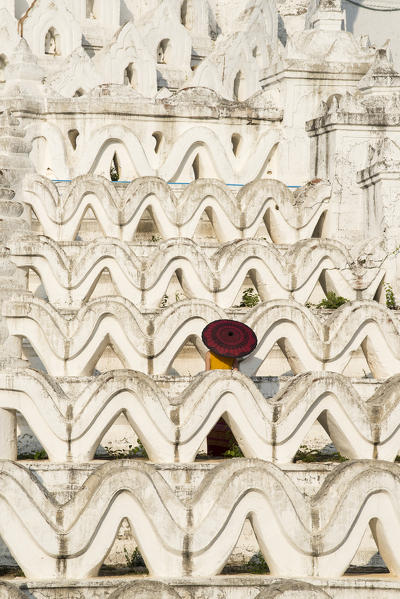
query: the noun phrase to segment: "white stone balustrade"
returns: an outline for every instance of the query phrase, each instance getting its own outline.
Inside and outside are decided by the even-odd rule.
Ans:
[[[278,341],[294,374],[310,370],[343,372],[356,351],[361,349],[371,373],[377,378],[384,379],[400,371],[399,315],[374,301],[361,301],[349,303],[334,311],[324,320],[307,308],[291,300],[278,300],[262,303],[248,311],[232,311],[228,313],[213,303],[205,300],[192,300],[180,301],[152,314],[144,314],[128,300],[112,296],[106,296],[86,302],[78,312],[65,315],[42,299],[27,297],[23,302],[16,298],[3,306],[3,313],[10,335],[27,338],[49,374],[53,376],[90,376],[105,348],[111,343],[124,367],[151,374],[166,374],[180,350],[189,339],[198,339],[200,352],[206,353],[201,340],[201,332],[208,322],[233,315],[254,329],[259,341],[256,350],[241,362],[241,371],[249,375],[257,375],[261,368],[266,371],[269,352]]]
[[[208,473],[192,497],[183,503],[153,465],[125,461],[103,465],[91,475],[68,503],[61,505],[47,494],[45,488],[31,476],[26,468],[4,460],[1,468],[2,506],[0,521],[1,534],[15,558],[28,576],[33,579],[78,579],[95,576],[112,543],[120,522],[125,517],[129,519],[142,554],[151,574],[165,578],[188,576],[212,576],[219,572],[228,558],[238,538],[245,519],[249,517],[273,575],[282,577],[341,576],[350,562],[369,524],[383,557],[393,573],[399,573],[400,483],[400,466],[378,461],[350,462],[337,467],[314,496],[307,499],[284,473],[272,464],[258,460],[239,459],[223,463]],[[7,525],[12,518],[14,527]]]
[[[63,379],[49,379],[33,369],[7,370],[0,376],[0,408],[5,414],[18,412],[23,416],[46,451],[50,460],[55,462],[72,461],[76,463],[92,460],[103,437],[119,414],[124,414],[143,444],[151,461],[156,463],[193,462],[205,439],[217,421],[222,417],[226,419],[244,455],[278,463],[286,463],[291,461],[316,420],[322,425],[337,449],[345,456],[355,459],[384,459],[393,462],[400,448],[399,418],[400,414],[399,375],[389,378],[365,401],[345,376],[333,373],[309,373],[296,376],[273,397],[266,399],[250,379],[239,373],[212,372],[198,375],[184,391],[171,397],[174,387],[172,382],[168,397],[152,378],[136,371],[116,370],[91,379],[75,398],[62,390]],[[3,438],[0,457],[5,458],[16,444],[16,431],[11,431]]]
[[[155,223],[161,236],[166,239],[177,237],[192,238],[203,213],[209,212],[218,241],[223,243],[237,239],[255,237],[260,226],[267,222],[267,236],[275,243],[293,243],[301,239],[310,238],[324,214],[329,211],[330,186],[325,182],[320,181],[292,193],[282,182],[271,180],[258,180],[245,185],[236,196],[219,180],[199,180],[186,187],[179,199],[165,181],[152,177],[138,178],[121,191],[111,182],[104,178],[85,176],[76,179],[66,186],[61,195],[56,185],[43,177],[34,176],[24,179],[24,202],[33,209],[46,236],[59,241],[74,240],[88,207],[94,212],[104,235],[127,241],[133,240],[140,221],[145,211],[151,209]]]
[[[278,250],[275,245],[262,239],[237,241],[225,244],[210,257],[204,247],[190,239],[177,238],[143,247],[109,238],[103,238],[85,243],[57,243],[45,236],[30,236],[10,244],[14,263],[25,270],[29,268],[39,276],[50,303],[60,309],[79,309],[90,297],[105,269],[109,272],[113,283],[108,289],[110,295],[117,289],[119,295],[128,298],[133,303],[153,310],[159,308],[173,276],[178,274],[183,293],[188,297],[213,301],[219,306],[226,309],[233,306],[246,277],[250,271],[254,286],[262,301],[291,297],[302,304],[308,301],[317,283],[326,278],[326,287],[350,300],[373,299],[385,274],[385,268],[380,261],[366,263],[361,259],[355,260],[343,245],[332,240],[308,239],[289,246],[286,251]],[[135,254],[135,249],[141,253],[146,249],[146,255]]]

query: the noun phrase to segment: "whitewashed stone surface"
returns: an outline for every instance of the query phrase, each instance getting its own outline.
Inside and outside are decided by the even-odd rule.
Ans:
[[[400,466],[396,460],[400,447],[400,206],[400,88],[398,31],[400,8],[395,0],[91,0],[0,0],[0,599],[314,599],[395,597],[400,593]],[[232,317],[254,328],[259,340],[256,350],[240,362],[240,372],[204,372],[205,347],[200,335],[207,322]],[[235,436],[237,459],[207,456],[207,437],[222,416]],[[262,552],[271,575],[250,573],[249,561]],[[127,560],[137,548],[149,572],[129,570]]]

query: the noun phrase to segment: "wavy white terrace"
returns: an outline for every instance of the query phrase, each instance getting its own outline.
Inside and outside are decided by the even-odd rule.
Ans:
[[[171,237],[192,237],[200,226],[199,234],[210,238],[210,226],[204,230],[204,215],[209,219],[216,240],[222,242],[254,237],[259,232],[275,243],[290,243],[313,236],[327,236],[329,221],[326,217],[329,207],[331,188],[328,183],[318,179],[298,189],[290,189],[283,182],[273,179],[259,179],[243,186],[233,187],[223,184],[230,179],[200,179],[180,188],[156,177],[139,177],[131,182],[114,183],[105,178],[88,174],[64,183],[54,183],[51,179],[29,174],[24,180],[23,200],[32,209],[34,229],[56,240],[64,241],[73,240],[82,233],[84,237],[107,236],[129,241],[142,236],[141,231],[149,219],[149,211],[155,227],[148,233],[167,239]]]
[[[90,242],[57,243],[44,236],[29,235],[9,243],[14,263],[29,272],[29,289],[37,295],[43,294],[52,305],[64,310],[80,308],[83,302],[95,297],[117,295],[128,298],[135,304],[147,309],[158,308],[163,303],[173,303],[176,299],[193,298],[211,300],[224,309],[240,304],[243,291],[251,286],[259,296],[260,301],[291,297],[302,304],[316,297],[321,300],[329,290],[350,300],[383,298],[380,291],[385,273],[385,258],[366,261],[364,253],[355,260],[343,245],[332,240],[310,239],[285,247],[279,247],[262,239],[237,241],[224,244],[210,255],[210,250],[189,239],[178,238],[163,242],[142,245],[118,241],[112,238],[103,238]]]
[[[39,358],[45,370],[53,376],[89,376],[96,370],[106,349],[115,357],[114,367],[107,361],[107,368],[129,368],[151,374],[173,374],[175,362],[188,343],[194,344],[200,356],[192,364],[194,374],[204,369],[204,357],[206,349],[201,340],[201,333],[205,325],[216,319],[234,317],[254,328],[258,338],[258,345],[255,351],[241,362],[241,370],[248,375],[282,374],[289,371],[296,374],[310,370],[320,370],[368,376],[384,379],[398,372],[400,367],[399,314],[373,301],[360,301],[348,303],[334,311],[314,311],[292,300],[277,300],[258,304],[253,309],[224,310],[212,302],[204,300],[191,300],[181,301],[154,312],[143,312],[128,300],[112,296],[98,298],[88,302],[78,311],[62,312],[43,300],[27,295],[23,302],[16,294],[1,309],[11,337],[26,339],[32,348],[33,354],[28,350],[26,355],[33,360]],[[274,355],[270,355],[273,349],[279,350],[278,372],[272,372]],[[351,373],[350,365],[359,371]]]
[[[98,467],[67,503],[60,504],[24,467],[3,461],[0,479],[3,506],[0,517],[1,536],[25,574],[34,579],[86,578],[96,575],[111,546],[122,519],[127,517],[151,575],[172,579],[183,576],[212,576],[221,571],[237,542],[245,520],[249,517],[264,555],[273,575],[297,577],[340,577],[346,570],[363,538],[366,529],[370,526],[383,559],[393,574],[398,574],[400,466],[382,462],[361,461],[343,464],[330,473],[316,493],[307,498],[286,473],[272,464],[256,460],[240,459],[222,463],[207,472],[199,486],[184,500],[180,499],[158,469],[148,463],[114,462]],[[14,527],[7,526],[11,517]]]
[[[102,462],[73,465],[48,464],[44,462],[27,462],[23,465],[29,468],[33,476],[43,484],[52,498],[61,504],[71,500],[79,488],[84,485],[88,477],[98,469]],[[218,462],[209,461],[201,463],[181,465],[157,465],[156,469],[171,487],[177,498],[184,502],[194,495],[207,474],[217,466]],[[293,464],[280,466],[282,470],[308,499],[318,492],[323,482],[335,466],[331,464]],[[116,574],[119,569],[126,569],[125,548],[129,554],[138,546],[131,525],[125,517],[121,524],[110,552],[104,562],[104,566],[113,567]],[[227,567],[243,566],[260,550],[250,519],[247,518],[241,533],[227,563]],[[385,565],[377,552],[377,548],[369,529],[367,529],[360,548],[350,562],[355,567],[366,566],[371,559],[379,568]],[[17,566],[6,545],[0,539],[0,566]],[[259,577],[253,582],[254,575],[245,577],[248,584],[255,584]],[[212,579],[215,586],[221,583],[221,575]],[[268,580],[271,585],[274,581],[273,577],[264,575],[264,583]],[[118,579],[106,579],[109,586],[113,581],[118,586]],[[340,585],[340,579],[336,582]]]
[[[376,381],[359,381],[352,385],[347,377],[332,373],[309,373],[286,379],[256,379],[256,384],[240,373],[215,372],[198,375],[183,390],[184,381],[175,382],[171,377],[160,381],[134,371],[115,371],[90,379],[52,379],[32,370],[7,370],[0,378],[0,407],[3,418],[12,418],[16,411],[24,418],[52,461],[90,461],[117,418],[122,414],[128,421],[118,423],[127,438],[133,431],[140,439],[151,461],[161,463],[193,461],[204,446],[207,436],[222,416],[228,424],[245,457],[256,457],[279,463],[290,462],[318,421],[337,450],[345,457],[394,460],[400,449],[398,375],[381,384]],[[16,436],[12,440],[11,435],[1,443],[1,458],[16,459]],[[367,391],[371,395],[367,399],[363,396]]]

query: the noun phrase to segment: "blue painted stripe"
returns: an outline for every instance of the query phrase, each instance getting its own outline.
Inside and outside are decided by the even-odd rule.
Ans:
[[[192,183],[188,182],[169,182],[168,185],[189,185]],[[69,179],[70,180],[52,180],[53,183],[70,183],[73,181]],[[112,183],[129,184],[133,181],[109,181]],[[242,187],[245,185],[241,184],[225,184],[227,186],[238,187]],[[302,186],[294,185],[289,185],[286,187],[296,189],[301,187]]]

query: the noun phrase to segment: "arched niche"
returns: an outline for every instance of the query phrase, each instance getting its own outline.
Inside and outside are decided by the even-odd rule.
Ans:
[[[127,66],[124,71],[124,85],[130,86],[131,87],[135,89],[137,89],[138,85],[138,81],[137,72],[135,66],[133,62],[132,62],[127,65]]]
[[[115,182],[120,180],[121,169],[119,160],[117,152],[115,152],[112,159],[110,166],[110,180]]]
[[[50,27],[45,37],[45,55],[51,55],[56,56],[61,55],[61,49],[60,36],[55,27]]]
[[[158,45],[157,50],[157,64],[168,64],[171,52],[171,43],[169,39],[162,39]]]
[[[233,133],[231,137],[232,151],[235,156],[238,156],[239,150],[240,150],[241,140],[242,139],[239,133]]]
[[[233,96],[235,100],[240,102],[246,100],[245,79],[244,75],[241,70],[239,70],[236,75],[234,80],[233,87]]]
[[[193,26],[193,18],[194,20],[193,12],[193,0],[183,0],[181,7],[181,12],[180,16],[181,20],[181,24],[189,30],[191,30]]]
[[[262,61],[263,63],[261,51],[259,47],[259,46],[256,45],[253,49],[252,51],[252,55],[253,57],[256,61],[258,68],[262,69]]]
[[[68,137],[70,142],[73,149],[74,150],[76,150],[77,144],[77,140],[80,133],[79,132],[77,129],[72,129],[68,131]]]
[[[103,142],[90,166],[84,167],[92,174],[103,176],[109,180],[111,179],[111,169],[113,172],[113,177],[118,180],[130,181],[138,176],[134,163],[135,155],[125,142],[119,138],[113,137]],[[116,155],[116,163],[114,160]],[[116,178],[118,174],[118,179]]]
[[[5,72],[8,62],[7,56],[4,54],[0,54],[0,82],[4,82],[5,80]]]
[[[154,152],[157,154],[159,152],[163,139],[163,134],[159,131],[157,131],[153,133],[152,136],[154,140]]]
[[[103,12],[102,11],[102,5],[101,0],[86,0],[86,17],[87,19],[96,20],[102,20],[104,16]],[[106,0],[108,4],[109,1],[110,0]]]
[[[94,19],[96,18],[95,9],[95,0],[86,0],[86,18],[89,19]]]

